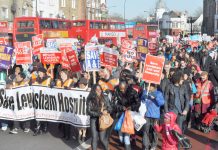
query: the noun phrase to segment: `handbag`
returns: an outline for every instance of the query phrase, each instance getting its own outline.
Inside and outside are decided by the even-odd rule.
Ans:
[[[99,130],[102,131],[106,130],[108,128],[112,125],[114,120],[113,119],[110,115],[109,113],[105,114],[104,114],[99,117]],[[103,111],[103,105],[101,111],[102,113]]]
[[[115,126],[114,130],[116,131],[120,131],[122,126],[125,114],[124,112],[123,112]]]
[[[126,133],[132,135],[130,134],[135,134],[134,125],[133,119],[132,119],[130,111],[126,110],[125,113],[125,115],[121,130],[122,133]]]
[[[176,138],[179,143],[179,144],[181,147],[182,148],[187,149],[191,149],[192,147],[192,145],[189,139],[183,135],[178,133],[177,131],[173,130],[171,130],[172,135]]]

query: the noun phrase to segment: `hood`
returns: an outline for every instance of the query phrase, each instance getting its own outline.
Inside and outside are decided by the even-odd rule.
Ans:
[[[170,124],[173,125],[176,123],[177,115],[173,112],[169,112],[165,114],[164,117],[170,117]]]

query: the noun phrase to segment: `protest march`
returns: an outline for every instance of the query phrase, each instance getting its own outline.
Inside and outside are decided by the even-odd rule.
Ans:
[[[178,37],[180,38],[175,40],[169,36],[160,40],[156,45],[157,49],[155,54],[150,53],[149,45],[147,39],[140,38],[136,40],[130,39],[124,39],[120,46],[112,45],[101,45],[95,41],[91,41],[78,51],[77,48],[79,41],[68,39],[47,39],[45,46],[41,35],[33,36],[33,42],[29,41],[15,43],[14,47],[3,45],[0,46],[0,78],[1,82],[0,89],[0,115],[1,129],[6,132],[8,129],[10,134],[19,134],[19,132],[23,132],[27,133],[33,130],[33,136],[43,136],[42,133],[46,133],[50,124],[56,124],[58,129],[62,132],[64,138],[68,141],[73,134],[80,134],[76,136],[78,141],[83,142],[88,138],[86,132],[90,132],[92,140],[91,144],[92,150],[98,149],[98,139],[105,150],[109,149],[109,139],[111,134],[116,134],[119,138],[126,150],[134,149],[133,146],[136,145],[136,136],[142,136],[142,141],[143,149],[152,150],[157,147],[158,137],[159,132],[163,137],[162,144],[162,149],[168,149],[172,150],[180,148],[190,149],[192,146],[189,139],[185,136],[185,132],[190,128],[195,128],[201,132],[208,133],[212,130],[217,130],[218,110],[217,89],[218,83],[217,62],[217,39],[213,38],[205,40],[200,36]],[[72,129],[79,131],[71,134]]]

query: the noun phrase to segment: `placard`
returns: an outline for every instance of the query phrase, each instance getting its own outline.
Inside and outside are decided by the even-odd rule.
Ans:
[[[85,49],[85,57],[86,71],[98,71],[100,68],[100,63],[99,48],[98,50],[97,46],[87,46],[86,44]]]
[[[164,65],[165,59],[162,57],[155,56],[149,55],[147,55],[145,61],[143,76],[143,80],[149,83],[160,84],[162,72]]]
[[[16,63],[17,65],[28,64],[32,64],[32,52],[31,41],[28,41],[24,42],[17,42],[15,43],[15,47]]]

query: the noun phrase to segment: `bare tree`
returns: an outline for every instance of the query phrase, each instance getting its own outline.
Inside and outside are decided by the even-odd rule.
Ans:
[[[145,23],[146,19],[142,16],[144,15],[139,15],[141,16],[138,16],[130,20],[131,21],[133,21],[139,23]]]
[[[124,20],[121,14],[117,13],[113,13],[112,15],[109,15],[108,19],[110,20],[119,21],[123,21]]]
[[[198,18],[198,16],[199,18],[202,13],[203,15],[203,8],[202,7],[198,7],[193,14],[193,16]]]

